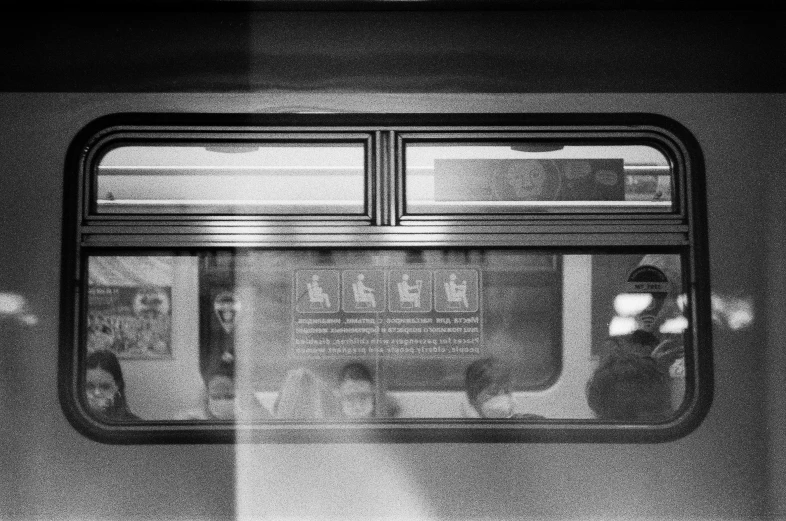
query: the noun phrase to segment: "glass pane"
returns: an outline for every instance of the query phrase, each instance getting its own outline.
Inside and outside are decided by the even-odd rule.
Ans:
[[[98,213],[155,214],[187,213],[192,214],[363,214],[365,206],[365,147],[363,143],[328,144],[264,143],[260,144],[225,144],[206,146],[124,146],[110,150],[100,161],[97,171],[96,205]]]
[[[90,256],[85,331],[84,403],[100,417],[118,420],[234,420],[274,424],[280,420],[343,421],[378,419],[512,417],[524,421],[543,418],[615,421],[661,421],[672,415],[684,399],[683,343],[687,325],[680,256],[672,254],[583,255],[510,249],[322,250],[261,250],[257,249],[140,256]]]
[[[655,148],[640,145],[608,146],[573,145],[567,146],[520,143],[491,144],[445,143],[409,143],[405,145],[405,160],[406,212],[411,214],[426,213],[450,213],[587,212],[631,210],[664,212],[672,209],[672,170],[668,159]]]

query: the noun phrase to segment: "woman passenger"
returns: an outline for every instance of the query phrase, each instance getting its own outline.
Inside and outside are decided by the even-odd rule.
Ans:
[[[89,354],[86,360],[85,390],[87,403],[91,412],[102,419],[126,421],[141,420],[138,416],[130,412],[127,406],[125,395],[125,385],[120,364],[114,353],[104,350],[98,350]]]
[[[527,414],[515,413],[510,372],[499,360],[493,357],[488,357],[476,361],[469,365],[465,372],[465,389],[468,400],[477,415],[483,418],[512,419],[537,420],[545,417],[535,414]]]
[[[234,362],[217,357],[209,362],[206,373],[202,407],[198,409],[183,412],[177,415],[177,420],[253,420],[270,418],[270,413],[257,403],[249,403],[255,401],[250,397],[245,403],[240,403],[236,393]]]
[[[335,419],[341,417],[341,407],[336,397],[328,385],[309,369],[299,368],[288,371],[274,408],[274,416],[278,419]]]
[[[223,361],[218,361],[208,368],[208,376],[206,382],[205,415],[207,419],[232,420],[235,418],[235,392],[234,369],[233,363]]]

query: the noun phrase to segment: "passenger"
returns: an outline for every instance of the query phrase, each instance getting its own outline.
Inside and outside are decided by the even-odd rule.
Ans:
[[[380,407],[377,407],[377,395],[374,380],[370,371],[364,364],[357,362],[347,363],[341,370],[339,377],[339,389],[338,393],[341,401],[342,410],[346,418],[357,419],[379,417],[392,417],[398,415],[398,406],[392,399],[384,393],[380,393]]]
[[[616,336],[609,338],[609,351],[619,348],[640,354],[644,356],[649,355],[655,348],[658,344],[658,339],[656,335],[651,332],[639,329],[625,335]]]
[[[657,362],[658,366],[668,374],[672,367],[681,360],[683,364],[685,354],[683,341],[677,338],[668,338],[659,343],[652,351],[649,355]]]
[[[120,364],[114,353],[104,350],[99,350],[89,354],[86,360],[86,377],[85,388],[87,403],[91,412],[104,419],[130,421],[140,420],[140,418],[129,411],[125,397],[125,385]]]
[[[309,369],[299,368],[287,372],[286,376],[274,408],[274,416],[278,419],[336,419],[341,417],[341,407],[338,400],[327,384]]]
[[[203,401],[203,406],[199,409],[184,412],[178,415],[177,419],[184,420],[230,420],[241,419],[248,420],[269,418],[270,414],[261,405],[254,403],[239,403],[240,399],[236,396],[234,362],[220,358],[215,358],[209,363],[206,375],[206,382]]]
[[[587,384],[586,391],[588,404],[598,419],[614,421],[642,421],[655,422],[667,419],[672,412],[670,383],[668,372],[651,356],[647,356],[625,349],[615,349],[604,356]]]
[[[234,373],[234,364],[223,360],[214,363],[213,366],[208,368],[208,378],[206,382],[206,397],[205,408],[207,419],[231,420],[235,419],[235,408],[236,401]]]
[[[512,384],[509,370],[505,367],[495,357],[488,357],[476,361],[469,365],[465,372],[465,389],[468,400],[476,413],[483,418],[543,419],[541,415],[515,413],[512,392]]]
[[[621,350],[638,354],[642,356],[649,356],[653,358],[661,368],[668,371],[675,361],[684,357],[684,347],[680,339],[672,335],[668,335],[666,339],[661,341],[657,336],[650,332],[642,330],[637,330],[629,334],[620,336],[611,337],[607,343],[606,353],[616,350]]]

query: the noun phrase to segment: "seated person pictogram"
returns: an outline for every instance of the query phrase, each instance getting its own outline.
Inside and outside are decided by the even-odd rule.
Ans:
[[[362,273],[357,275],[357,282],[352,284],[353,293],[355,304],[357,308],[369,308],[367,307],[375,308],[377,307],[376,300],[374,293],[374,289],[367,286],[363,283],[365,277]]]
[[[421,308],[422,280],[417,280],[412,286],[409,282],[410,275],[406,273],[402,275],[402,281],[397,284],[400,306],[403,309]]]

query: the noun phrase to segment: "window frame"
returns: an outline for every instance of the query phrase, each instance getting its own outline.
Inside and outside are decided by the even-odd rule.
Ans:
[[[367,174],[373,170],[374,158],[374,136],[367,133],[321,133],[293,132],[286,134],[279,132],[264,132],[245,134],[239,139],[237,134],[230,132],[211,132],[210,139],[206,142],[204,134],[185,132],[166,133],[165,137],[161,136],[151,141],[147,131],[136,132],[118,132],[95,144],[98,156],[92,158],[93,170],[85,195],[83,213],[85,219],[96,218],[102,219],[117,215],[117,220],[124,220],[135,217],[151,220],[157,220],[168,217],[173,220],[215,220],[215,215],[236,216],[262,216],[273,219],[280,216],[291,218],[311,219],[319,217],[341,220],[367,221],[371,219],[369,201],[371,200],[372,186]],[[322,212],[318,211],[252,212],[223,213],[212,211],[191,211],[180,214],[171,211],[161,212],[145,212],[99,211],[97,202],[98,192],[98,171],[101,167],[101,159],[115,149],[149,143],[155,146],[168,145],[174,147],[210,143],[240,145],[248,143],[256,145],[266,145],[279,144],[284,145],[317,143],[321,145],[361,145],[364,151],[363,168],[363,206],[360,212]],[[192,204],[185,199],[180,205],[185,206]],[[320,205],[311,203],[315,208]]]
[[[374,179],[368,178],[378,160],[377,136],[368,132],[343,132],[311,130],[273,131],[262,129],[256,132],[245,132],[235,127],[214,127],[200,131],[193,127],[134,126],[109,128],[97,136],[86,146],[91,148],[85,158],[89,170],[79,181],[85,187],[81,200],[82,220],[86,223],[106,223],[136,221],[165,222],[197,224],[203,222],[214,223],[217,215],[197,213],[176,214],[172,213],[145,213],[99,212],[96,207],[96,198],[98,190],[98,170],[102,157],[113,149],[125,146],[151,144],[185,145],[198,143],[235,144],[308,143],[331,144],[362,143],[364,147],[364,207],[360,213],[323,213],[315,212],[218,214],[220,219],[228,222],[264,220],[275,221],[322,221],[353,222],[364,224],[371,223],[373,208]]]
[[[564,204],[565,208],[551,212],[535,211],[530,209],[502,212],[492,210],[472,211],[467,207],[462,213],[460,202],[449,201],[458,209],[453,211],[407,212],[406,184],[407,170],[405,148],[410,144],[425,144],[444,145],[464,144],[470,146],[482,144],[488,145],[505,144],[522,139],[537,143],[551,143],[557,141],[574,146],[590,146],[611,141],[615,144],[647,145],[663,153],[666,158],[677,157],[679,152],[649,128],[625,131],[601,129],[591,132],[582,131],[576,132],[564,131],[558,132],[548,128],[536,132],[516,132],[480,131],[476,133],[400,132],[396,136],[397,181],[400,186],[397,217],[398,222],[410,224],[456,219],[474,221],[498,220],[502,221],[568,219],[575,217],[613,221],[657,218],[672,220],[684,218],[685,202],[672,197],[671,208],[664,210],[629,207],[605,208],[599,205],[594,209],[591,204],[584,208],[578,206],[571,208],[570,201]],[[672,194],[680,194],[684,191],[677,187],[678,177],[672,174],[673,185]],[[676,169],[671,165],[672,173]]]
[[[619,443],[663,442],[683,437],[699,426],[711,405],[713,386],[704,162],[699,143],[684,126],[665,116],[638,113],[590,114],[137,114],[107,115],[88,124],[72,141],[65,162],[59,366],[59,397],[66,417],[79,432],[94,440],[109,443],[229,443],[240,441],[271,443],[372,442],[586,442]],[[683,285],[688,290],[690,331],[686,334],[686,400],[674,419],[663,424],[603,423],[581,420],[543,420],[536,422],[478,419],[411,419],[329,423],[280,421],[270,424],[236,425],[226,422],[143,421],[132,424],[99,423],[87,413],[78,392],[83,361],[82,320],[86,311],[86,260],[89,253],[128,249],[141,254],[149,250],[250,247],[271,248],[420,248],[453,246],[470,248],[513,247],[561,252],[670,250],[683,254]],[[285,140],[288,132],[312,135],[329,140],[337,136],[362,135],[367,139],[366,210],[363,215],[182,215],[100,214],[91,210],[97,163],[105,147],[131,136],[155,141],[184,135],[215,140],[227,137],[239,142],[275,135]],[[539,214],[408,214],[405,210],[403,145],[410,140],[434,140],[446,135],[470,142],[473,136],[487,137],[490,133],[509,133],[535,141],[561,138],[598,142],[645,138],[656,144],[673,165],[672,211],[668,213],[636,212],[578,212]]]

